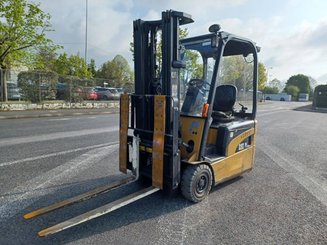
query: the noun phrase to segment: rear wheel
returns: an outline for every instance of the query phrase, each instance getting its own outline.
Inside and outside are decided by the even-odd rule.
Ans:
[[[108,96],[104,95],[103,98],[103,100],[108,100],[109,99]]]
[[[181,191],[184,197],[189,200],[196,203],[202,201],[209,193],[211,189],[213,180],[212,173],[210,167],[204,164],[201,164],[197,165],[189,165],[184,171],[182,176],[181,187]]]

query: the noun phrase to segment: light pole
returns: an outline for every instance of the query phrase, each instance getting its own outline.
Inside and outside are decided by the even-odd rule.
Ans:
[[[88,37],[87,39],[88,31],[88,0],[86,0],[86,7],[85,22],[86,20],[85,27],[85,55],[84,60],[85,58],[85,63],[87,63],[87,45]]]
[[[267,82],[269,85],[269,70],[274,68],[272,67],[268,67],[267,70]]]

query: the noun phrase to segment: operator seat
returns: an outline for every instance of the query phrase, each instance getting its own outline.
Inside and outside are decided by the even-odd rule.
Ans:
[[[213,124],[221,122],[230,122],[234,119],[233,112],[235,101],[236,103],[237,90],[236,86],[232,85],[221,85],[216,88],[215,99],[214,101],[212,114]]]

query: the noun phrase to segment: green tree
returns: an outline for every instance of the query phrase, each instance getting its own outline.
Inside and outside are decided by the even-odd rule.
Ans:
[[[219,76],[220,76],[222,80],[222,84],[231,84],[235,85],[238,89],[238,91],[244,90],[247,91],[252,88],[253,76],[253,63],[251,63],[245,62],[244,57],[241,55],[236,55],[238,56],[234,56],[224,57],[221,64],[222,64],[221,69]]]
[[[2,21],[0,23],[0,64],[2,68],[4,68],[11,64],[15,58],[22,54],[22,51],[30,47],[34,46],[47,45],[52,44],[50,40],[46,38],[46,32],[51,30],[50,15],[44,12],[39,8],[39,4],[29,3],[25,0],[2,0],[0,3],[0,17]]]
[[[80,57],[79,53],[76,55],[72,54],[69,58],[70,72],[68,75],[76,76],[80,78],[88,78],[92,77],[92,73],[88,70],[88,67],[84,59],[85,58]]]
[[[199,62],[199,59],[200,55],[198,51],[188,50],[187,49],[184,55],[184,59],[186,62],[186,68],[181,70],[182,74],[181,77],[183,77],[185,82],[188,82],[189,79],[196,78],[200,78],[200,80],[203,76],[203,69],[202,58]]]
[[[268,86],[270,87],[274,87],[278,89],[278,92],[277,93],[283,89],[283,86],[281,81],[275,78],[273,80],[269,81]]]
[[[266,86],[262,91],[263,93],[268,94],[275,94],[279,93],[279,91],[278,87],[272,87]]]
[[[300,90],[297,86],[293,85],[287,85],[284,90],[286,93],[292,95],[292,99],[295,100],[297,100]]]
[[[112,81],[113,82],[113,86],[125,86],[125,84],[130,84],[132,81],[132,76],[133,74],[128,63],[126,59],[120,55],[116,55],[112,61],[108,61],[103,64],[97,72],[96,75],[97,78],[107,79]]]
[[[37,48],[35,53],[32,57],[32,59],[29,65],[29,68],[32,69],[39,70],[54,71],[55,69],[55,64],[57,56],[56,52],[57,48],[58,47],[43,47],[43,46]]]
[[[93,78],[94,77],[96,76],[96,69],[95,60],[93,59],[91,59],[89,64],[88,65],[88,70],[91,74]]]
[[[156,61],[158,68],[157,70],[159,74],[160,73],[162,65],[162,33],[159,31],[157,34],[157,39],[158,41],[156,47]],[[179,27],[179,38],[182,39],[187,37],[188,35],[188,30],[187,28],[183,28]],[[132,42],[130,42],[130,48],[129,48],[133,56],[133,62],[134,60],[134,43]]]
[[[263,91],[266,86],[267,80],[267,76],[266,69],[263,63],[259,62],[258,69],[258,90]]]
[[[36,46],[48,46],[53,43],[46,36],[46,32],[51,31],[50,15],[41,10],[39,4],[32,3],[28,3],[27,0],[0,0],[0,20],[1,18],[0,27],[0,67],[3,69],[8,69],[15,63],[18,61],[22,62],[28,55],[27,49]],[[4,92],[6,86],[6,81],[3,79],[1,84]],[[3,99],[6,100],[5,95],[7,93],[3,93]],[[1,74],[1,78],[5,77],[5,74]]]
[[[60,54],[58,58],[56,60],[54,66],[55,71],[60,75],[70,75],[70,69],[69,56],[68,58],[67,53],[62,53],[64,54]]]
[[[75,76],[81,78],[90,78],[93,76],[92,75],[91,71],[89,71],[84,59],[78,54],[76,55],[73,54],[69,56],[65,53],[61,54],[60,54],[54,64],[55,70],[59,75],[68,76]]]
[[[310,83],[309,78],[308,76],[301,74],[297,74],[299,75],[294,75],[292,76],[288,79],[286,84],[285,89],[290,86],[292,85],[298,87],[300,93],[308,93],[308,95],[311,91]]]

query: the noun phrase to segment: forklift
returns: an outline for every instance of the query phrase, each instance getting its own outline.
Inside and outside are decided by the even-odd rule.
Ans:
[[[169,10],[162,12],[161,20],[145,21],[139,19],[134,21],[134,57],[135,89],[134,93],[121,95],[120,102],[119,159],[119,170],[127,175],[125,179],[105,185],[68,199],[23,215],[26,220],[93,197],[141,179],[150,180],[151,185],[122,198],[43,230],[37,234],[41,237],[56,233],[113,211],[161,190],[167,193],[180,191],[185,198],[196,203],[205,199],[213,186],[233,178],[253,168],[255,150],[258,61],[257,53],[261,50],[253,41],[220,30],[220,26],[216,24],[209,27],[209,33],[195,37],[180,39],[180,26],[194,22],[190,15],[182,12]]]

